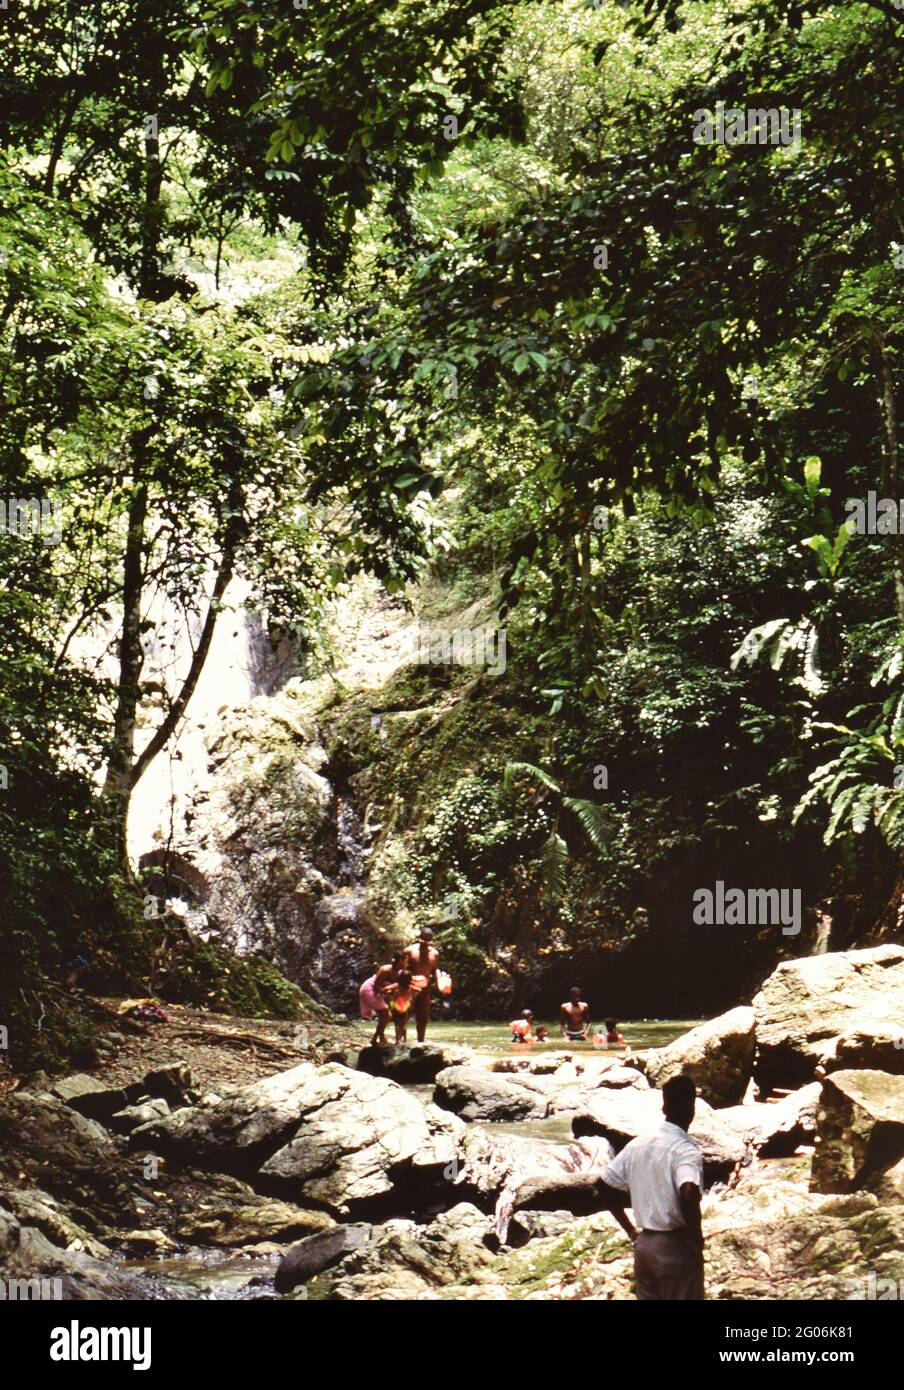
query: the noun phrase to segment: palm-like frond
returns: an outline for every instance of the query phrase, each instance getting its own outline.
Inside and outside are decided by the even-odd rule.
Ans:
[[[595,802],[583,799],[564,797],[562,803],[576,814],[586,834],[598,850],[605,851],[608,847],[610,836],[610,826],[606,810]]]
[[[511,792],[515,781],[520,776],[525,776],[541,783],[556,794],[560,792],[559,784],[550,775],[540,768],[525,762],[511,762],[506,765],[503,775],[503,790],[507,793]]]
[[[549,902],[558,902],[565,893],[568,853],[566,842],[554,831],[545,842],[540,857],[544,893]]]

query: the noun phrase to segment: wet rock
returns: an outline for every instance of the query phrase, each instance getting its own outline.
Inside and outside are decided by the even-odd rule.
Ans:
[[[753,1070],[755,1041],[753,1008],[739,1007],[693,1029],[665,1047],[647,1054],[645,1073],[652,1086],[660,1088],[672,1077],[682,1074],[690,1076],[697,1086],[698,1094],[715,1108],[741,1103]]]
[[[307,1236],[293,1245],[280,1262],[275,1274],[275,1287],[278,1292],[286,1293],[339,1262],[344,1256],[365,1244],[371,1239],[373,1228],[367,1224],[360,1223],[340,1226]]]
[[[141,1228],[129,1232],[122,1236],[122,1243],[134,1254],[144,1253],[163,1254],[177,1249],[176,1243],[158,1228]]]
[[[36,1189],[11,1188],[0,1193],[0,1206],[7,1207],[20,1225],[37,1229],[54,1245],[100,1259],[111,1257],[110,1249],[69,1216],[58,1201],[48,1194]]]
[[[457,1066],[444,1069],[437,1075],[434,1099],[436,1104],[460,1116],[463,1120],[512,1121],[545,1118],[550,1109],[550,1092],[537,1078],[520,1074],[504,1077],[476,1067]]]
[[[346,889],[323,897],[317,904],[314,910],[311,932],[315,944],[306,973],[306,980],[317,997],[329,1001],[331,1007],[356,1017],[359,1010],[358,990],[361,981],[373,974],[372,926],[363,891]]]
[[[757,1056],[754,1074],[762,1092],[779,1087],[796,1088],[814,1079],[816,1069],[825,1056],[834,1056],[839,1038],[867,1025],[884,1038],[885,1030],[900,1031],[902,998],[904,994],[904,946],[886,945],[871,949],[827,954],[783,962],[766,981],[752,1003],[756,1016]]]
[[[835,1072],[824,1080],[819,1103],[818,1120],[810,1183],[811,1191],[818,1193],[851,1192],[863,1187],[867,1181],[894,1167],[904,1156],[904,1077],[872,1070]]]
[[[357,1069],[371,1075],[385,1076],[402,1084],[428,1084],[434,1082],[439,1072],[454,1065],[462,1065],[474,1057],[471,1049],[453,1046],[445,1047],[425,1043],[418,1044],[363,1048],[357,1056]]]

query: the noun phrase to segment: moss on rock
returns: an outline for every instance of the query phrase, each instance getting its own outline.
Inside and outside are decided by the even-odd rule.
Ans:
[[[334,1014],[291,982],[271,963],[258,956],[239,957],[217,946],[193,939],[181,923],[167,922],[158,957],[156,989],[162,999],[252,1018],[334,1021]]]

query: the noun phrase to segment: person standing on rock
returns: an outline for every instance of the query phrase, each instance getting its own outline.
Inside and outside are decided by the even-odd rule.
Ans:
[[[398,951],[393,957],[391,964],[385,964],[379,967],[375,974],[363,983],[359,991],[361,1017],[367,1021],[376,1020],[376,1028],[370,1046],[387,1046],[385,1031],[390,1014],[390,1007],[386,997],[396,993],[399,970],[401,969],[402,953]]]
[[[414,1000],[412,989],[412,978],[408,970],[401,970],[398,976],[398,989],[391,1000],[390,1004],[395,1028],[395,1039],[396,1045],[404,1045],[407,1041],[407,1026]]]
[[[425,927],[421,929],[418,942],[407,947],[403,954],[403,966],[411,975],[411,988],[414,999],[414,1012],[418,1042],[424,1042],[430,1014],[431,1000],[431,991],[439,960],[439,951],[432,945],[433,933],[431,928]]]
[[[615,1212],[630,1205],[639,1228],[634,1235],[634,1270],[637,1300],[699,1301],[704,1298],[703,1240],[700,1207],[703,1184],[703,1158],[699,1146],[687,1133],[695,1112],[696,1088],[690,1077],[680,1075],[667,1080],[662,1089],[665,1121],[657,1132],[632,1139],[604,1170],[599,1186],[604,1208]]]

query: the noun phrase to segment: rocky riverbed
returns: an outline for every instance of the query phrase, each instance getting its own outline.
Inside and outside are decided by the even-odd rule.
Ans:
[[[60,1278],[65,1298],[549,1299],[632,1298],[630,1243],[596,1201],[595,1182],[613,1152],[660,1120],[660,1085],[679,1070],[694,1076],[701,1096],[691,1132],[704,1150],[707,1191],[704,1201],[708,1297],[720,1299],[848,1298],[904,1276],[904,947],[887,946],[783,963],[752,1002],[685,1034],[668,1046],[627,1057],[566,1053],[498,1058],[454,1045],[358,1050],[349,1029],[245,1021],[176,1008],[169,1025],[110,1028],[107,1056],[87,1073],[29,1079],[0,1100],[0,1262],[8,1278]]]

